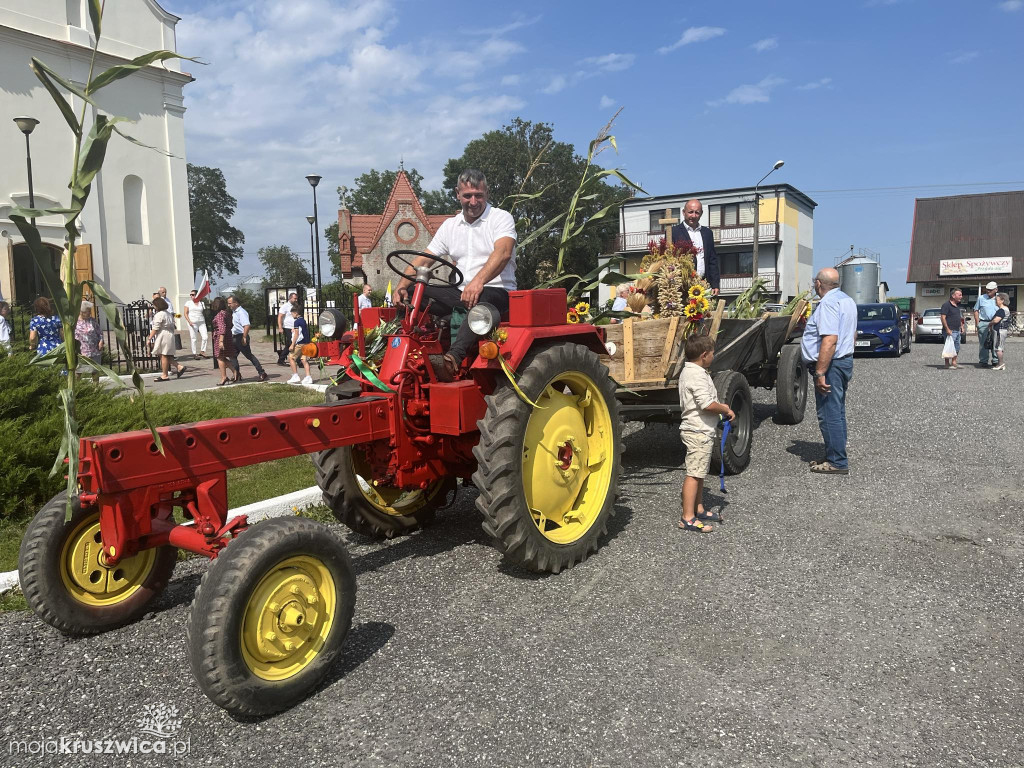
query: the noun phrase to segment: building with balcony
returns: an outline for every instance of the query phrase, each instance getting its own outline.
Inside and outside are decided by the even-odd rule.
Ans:
[[[619,234],[606,248],[605,260],[614,255],[625,256],[625,264],[620,267],[628,274],[637,273],[651,241],[665,236],[665,226],[659,222],[667,218],[680,222],[681,211],[687,200],[698,198],[703,206],[702,226],[712,228],[721,271],[720,293],[726,298],[737,295],[751,285],[754,224],[754,187],[746,187],[630,199],[622,205],[619,214]],[[789,184],[760,186],[758,274],[764,281],[773,300],[784,302],[813,286],[813,212],[817,203]],[[610,296],[602,294],[602,301]]]

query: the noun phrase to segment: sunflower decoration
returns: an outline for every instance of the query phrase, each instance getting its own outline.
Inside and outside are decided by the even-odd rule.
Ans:
[[[570,307],[567,312],[567,322],[570,324],[577,324],[581,322],[580,314],[575,307]]]
[[[689,302],[685,307],[683,311],[683,316],[692,321],[697,319],[697,317],[699,314],[699,307],[693,302]]]
[[[491,340],[499,344],[502,344],[508,340],[508,329],[503,327],[498,327],[491,333]]]
[[[701,297],[697,300],[697,304],[701,313],[707,313],[710,309],[710,302],[705,295],[701,295]]]
[[[590,309],[590,305],[583,301],[581,301],[575,305],[575,309],[581,316],[585,316],[589,313]]]
[[[699,285],[694,284],[690,289],[688,293],[689,298],[694,299],[699,299],[703,298],[704,294],[703,288]]]

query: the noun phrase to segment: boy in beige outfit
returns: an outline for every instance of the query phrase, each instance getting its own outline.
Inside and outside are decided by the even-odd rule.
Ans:
[[[679,529],[702,533],[711,532],[712,528],[706,521],[720,522],[722,517],[716,512],[706,513],[702,505],[704,477],[708,474],[719,414],[731,422],[736,416],[728,406],[717,401],[717,392],[708,370],[714,358],[714,342],[710,337],[694,334],[687,339],[684,347],[685,361],[678,385],[682,414],[680,432],[686,449],[685,466],[686,475],[682,490],[682,512]]]

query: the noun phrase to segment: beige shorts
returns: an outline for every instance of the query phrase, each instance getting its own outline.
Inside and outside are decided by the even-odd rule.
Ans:
[[[289,357],[297,362],[301,362],[303,356],[302,349],[302,345],[300,344],[292,349],[289,353]]]
[[[683,432],[682,438],[686,451],[684,468],[687,476],[702,479],[706,477],[709,471],[714,441],[714,437],[698,432]]]

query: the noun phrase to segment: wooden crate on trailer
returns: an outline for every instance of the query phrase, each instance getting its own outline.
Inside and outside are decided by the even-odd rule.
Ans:
[[[623,323],[605,326],[606,340],[615,344],[615,355],[601,357],[614,380],[623,385],[664,384],[666,373],[681,351],[682,322],[680,318],[655,319],[639,321],[628,317]]]

